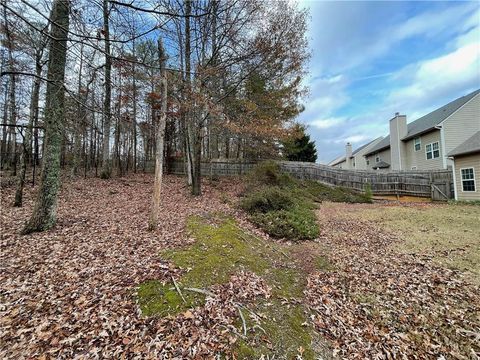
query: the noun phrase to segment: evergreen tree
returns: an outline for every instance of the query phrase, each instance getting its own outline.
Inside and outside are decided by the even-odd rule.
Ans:
[[[310,140],[310,136],[306,133],[306,129],[304,125],[297,124],[294,129],[293,135],[288,139],[283,142],[284,155],[289,161],[293,161],[314,162],[317,160],[317,154],[314,142]]]

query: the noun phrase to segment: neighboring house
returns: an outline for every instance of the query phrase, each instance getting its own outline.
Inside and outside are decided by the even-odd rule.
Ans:
[[[328,165],[334,167],[338,168],[347,169],[366,170],[367,166],[366,159],[364,155],[373,147],[379,143],[382,139],[384,138],[380,137],[358,148],[352,152],[352,147],[350,143],[346,143],[346,150],[345,155],[338,158],[329,163]]]
[[[367,169],[384,171],[399,170],[417,170],[446,169],[453,166],[453,160],[447,156],[450,152],[464,142],[474,133],[480,130],[480,89],[459,98],[408,124],[405,115],[396,114],[390,121],[390,134],[368,150],[365,155]]]
[[[480,190],[479,186],[480,176],[480,131],[477,131],[474,135],[448,153],[448,156],[453,159],[454,186],[455,198],[457,200],[480,200]]]

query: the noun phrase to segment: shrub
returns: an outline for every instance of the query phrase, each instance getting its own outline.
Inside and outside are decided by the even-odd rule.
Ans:
[[[315,239],[319,234],[319,229],[315,213],[309,209],[306,209],[297,206],[289,210],[282,210],[272,211],[265,213],[258,213],[252,216],[252,221],[264,229],[269,235],[279,238],[286,238],[295,241],[310,239]]]
[[[264,213],[271,211],[283,210],[287,210],[293,207],[294,201],[291,195],[286,191],[278,187],[266,187],[262,189],[251,193],[242,200],[240,205],[242,209],[251,214],[253,214],[257,212]]]
[[[291,176],[282,172],[279,164],[273,161],[266,161],[258,164],[251,170],[247,176],[247,185],[251,187],[274,186],[284,187],[293,185],[297,182]]]
[[[280,166],[271,160],[259,164],[247,175],[245,197],[240,203],[241,208],[251,215],[251,220],[273,237],[284,238],[296,241],[306,239],[315,239],[319,233],[319,228],[314,210],[318,202],[327,201],[355,203],[371,202],[371,194],[368,190],[363,194],[357,193],[349,189],[338,187],[333,187],[310,180],[300,181],[282,172]]]

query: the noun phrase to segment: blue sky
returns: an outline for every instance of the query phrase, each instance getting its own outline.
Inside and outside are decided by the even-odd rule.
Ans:
[[[308,125],[308,132],[315,141],[319,157],[318,162],[327,162],[343,154],[345,143],[349,140],[355,148],[374,138],[388,133],[388,121],[397,111],[407,115],[407,122],[412,121],[432,110],[480,87],[480,2],[467,2],[451,1],[447,2],[361,1],[301,1],[301,5],[310,9],[311,22],[308,36],[312,53],[307,81],[311,94],[304,100],[305,110],[300,116],[299,121]]]

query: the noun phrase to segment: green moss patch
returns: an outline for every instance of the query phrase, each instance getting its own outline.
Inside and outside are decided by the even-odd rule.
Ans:
[[[303,292],[306,280],[306,276],[290,258],[288,246],[268,243],[245,232],[237,226],[234,220],[227,218],[209,218],[193,217],[188,220],[187,228],[190,234],[196,241],[191,245],[179,250],[163,251],[160,255],[184,270],[183,275],[176,281],[181,288],[195,288],[208,289],[211,285],[224,283],[228,281],[231,275],[240,270],[252,271],[263,278],[272,289],[272,297],[258,302],[243,311],[248,330],[247,338],[238,340],[234,352],[239,359],[257,359],[263,355],[281,355],[281,358],[293,358],[301,353],[304,359],[314,359],[312,347],[314,337],[311,326],[307,325],[308,314],[302,304]],[[195,292],[183,291],[186,302],[183,301],[172,283],[163,283],[156,281],[150,281],[140,285],[138,292],[139,302],[143,314],[147,316],[168,316],[183,312],[192,307],[200,305],[204,302],[204,295]],[[239,316],[237,326],[241,333],[242,322]]]

